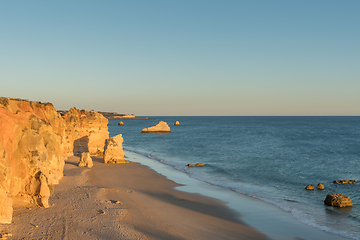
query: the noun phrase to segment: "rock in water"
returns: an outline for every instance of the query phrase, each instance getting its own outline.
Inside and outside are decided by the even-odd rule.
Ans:
[[[180,123],[181,122],[177,121],[173,124],[176,126],[180,125]]]
[[[320,183],[319,183],[316,188],[320,190],[321,190],[325,189],[324,185]]]
[[[127,163],[129,162],[125,160],[125,156],[122,145],[123,141],[122,134],[120,134],[106,140],[105,143],[105,148],[104,155],[103,160],[104,158],[104,163]]]
[[[342,179],[344,180],[337,180],[333,181],[333,183],[340,184],[356,184],[354,183],[358,181],[356,180],[346,180]]]
[[[314,190],[314,187],[312,185],[308,185],[304,188],[307,190]]]
[[[142,131],[142,133],[167,133],[171,132],[170,128],[166,122],[162,121],[161,121],[155,126],[153,126],[148,128],[144,128]]]
[[[324,201],[325,204],[329,206],[338,207],[349,207],[353,206],[352,201],[350,198],[339,193],[335,193],[337,194],[329,194],[327,195],[325,200]]]
[[[92,168],[93,164],[93,162],[89,152],[83,152],[81,155],[80,161],[79,161],[78,165],[79,167],[83,167]]]
[[[117,124],[119,125],[123,125],[125,124],[121,121]]]
[[[205,166],[205,164],[201,163],[198,163],[194,164],[189,164],[186,166],[193,167]]]

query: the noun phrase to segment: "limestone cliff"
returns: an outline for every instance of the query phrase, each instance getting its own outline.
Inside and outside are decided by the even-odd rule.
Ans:
[[[62,176],[66,157],[72,155],[77,155],[88,151],[93,154],[103,153],[105,141],[108,137],[107,122],[109,121],[100,114],[93,111],[80,111],[74,108],[72,109],[63,117],[57,112],[52,104],[48,103],[33,102],[25,100],[4,98],[0,98],[0,223],[11,223],[12,215],[12,198],[16,197],[28,202],[32,202],[40,206],[45,207],[49,206],[48,201],[51,185],[58,184]]]
[[[61,116],[57,113],[52,104],[46,103],[38,103],[16,99],[0,98],[0,195],[5,195],[0,201],[8,206],[11,206],[10,200],[14,197],[19,197],[26,201],[38,202],[38,198],[44,198],[40,194],[36,181],[37,175],[42,175],[43,188],[49,188],[49,185],[57,184],[63,175],[65,152],[63,147],[65,142],[65,128],[64,121]],[[11,210],[0,209],[0,221],[7,223],[11,222]]]
[[[105,139],[109,138],[108,126],[107,128],[108,120],[102,114],[94,111],[79,110],[75,108],[73,108],[64,115],[64,117],[66,124],[66,130],[65,130],[68,142],[72,143],[69,150],[75,155],[79,156],[83,152],[90,152],[91,155],[102,155],[104,150]]]

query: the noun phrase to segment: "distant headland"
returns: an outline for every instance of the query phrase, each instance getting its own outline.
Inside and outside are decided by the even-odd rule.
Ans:
[[[148,119],[148,117],[142,118],[135,118],[137,117],[133,114],[120,113],[114,112],[103,112],[99,111],[98,113],[100,113],[105,117],[108,119]],[[62,116],[64,115],[69,111],[65,110],[58,110],[57,112],[61,114]]]

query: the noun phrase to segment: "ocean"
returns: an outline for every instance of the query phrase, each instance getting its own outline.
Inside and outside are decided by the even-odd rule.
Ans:
[[[346,179],[351,180],[360,180],[360,117],[188,117],[151,117],[147,119],[131,120],[123,119],[125,126],[118,126],[119,119],[111,119],[108,124],[110,137],[122,133],[124,140],[123,146],[125,151],[138,154],[149,159],[171,167],[185,176],[220,187],[227,191],[248,196],[270,204],[290,214],[293,219],[307,225],[336,235],[353,239],[360,239],[360,181],[353,184],[334,184],[334,180]],[[324,200],[329,193],[340,193],[352,198],[353,208],[335,208],[324,205]],[[172,130],[170,134],[151,134],[141,133],[142,129],[156,124],[161,120],[167,122]],[[205,167],[186,167],[190,163],[204,163]],[[319,190],[315,188],[318,183],[325,184],[325,190]],[[314,185],[315,190],[305,190],[305,185]],[[180,126],[174,126],[174,121],[180,121]]]

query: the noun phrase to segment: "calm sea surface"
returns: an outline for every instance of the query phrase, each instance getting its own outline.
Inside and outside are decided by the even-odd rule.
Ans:
[[[109,126],[110,137],[122,133],[124,140],[123,146],[125,150],[133,151],[165,164],[169,165],[193,178],[219,186],[229,190],[257,198],[274,205],[290,213],[298,221],[325,231],[355,239],[360,239],[360,182],[349,185],[334,184],[333,180],[348,179],[360,180],[360,117],[152,117],[147,120],[123,120],[125,126],[118,126],[119,120],[109,120]],[[353,202],[353,207],[341,209],[325,206],[323,202],[328,193],[341,193],[351,198]],[[173,133],[165,134],[145,134],[140,132],[143,128],[156,125],[159,120],[167,121]],[[326,188],[322,190],[308,191],[304,189],[306,185],[310,184],[316,187],[317,183],[323,183]],[[189,163],[198,163],[206,163],[206,167],[192,168],[185,167]],[[173,125],[176,120],[180,121],[180,126]]]

